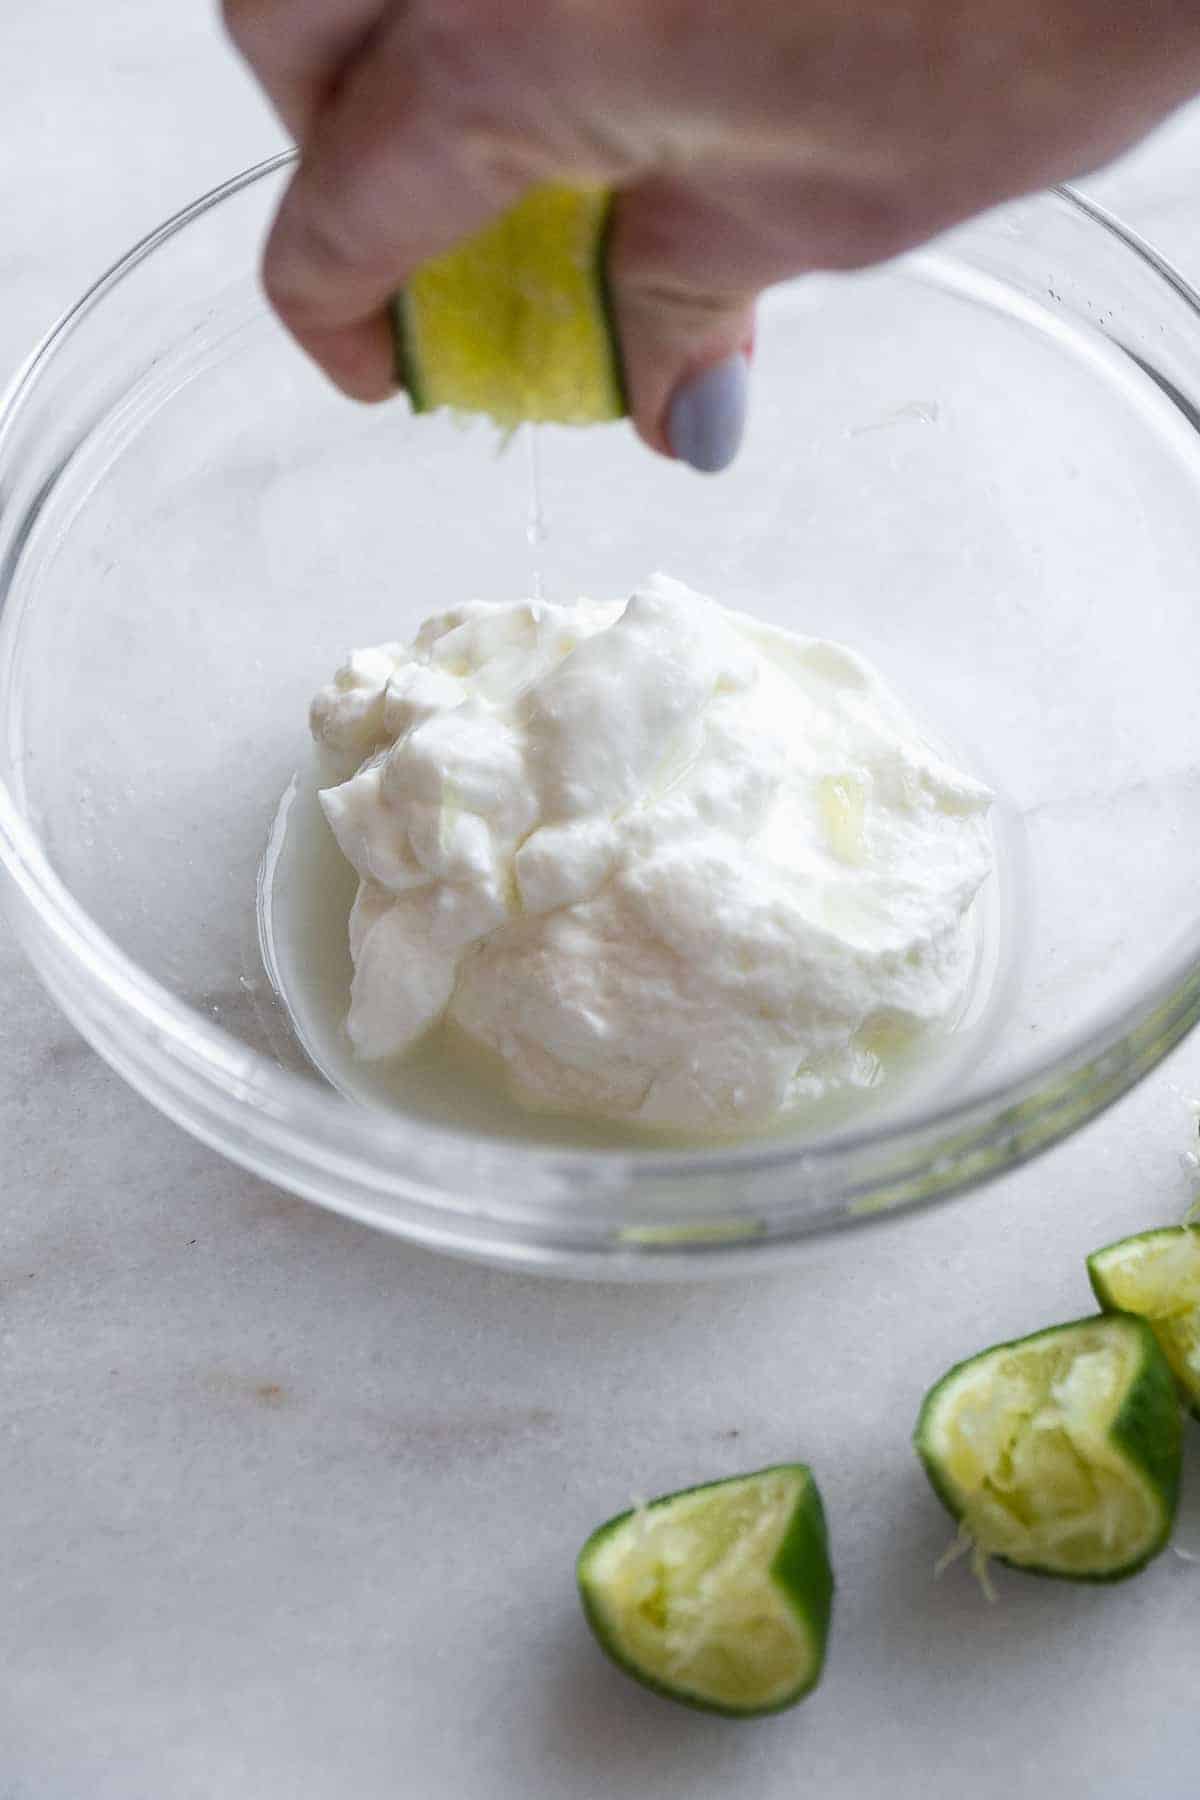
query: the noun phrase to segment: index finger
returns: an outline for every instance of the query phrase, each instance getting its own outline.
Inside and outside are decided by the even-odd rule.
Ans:
[[[401,16],[348,72],[335,97],[318,119],[270,235],[263,267],[265,290],[286,326],[337,384],[354,397],[379,400],[395,389],[387,307],[391,297],[419,265],[444,252],[503,212],[534,182],[549,173],[510,128],[491,129],[484,114],[464,121],[456,97],[431,81]]]

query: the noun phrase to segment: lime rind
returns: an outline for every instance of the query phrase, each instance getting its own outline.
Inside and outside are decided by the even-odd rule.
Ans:
[[[613,418],[626,417],[631,410],[629,387],[621,346],[621,338],[612,279],[612,244],[615,221],[615,195],[610,193],[596,236],[593,276],[598,301],[605,323],[610,364],[610,373],[613,389]]]
[[[407,298],[403,291],[394,296],[390,306],[395,380],[407,394],[411,410],[418,415],[432,410],[427,400],[411,333]]]
[[[824,1509],[810,1469],[790,1463],[677,1492],[619,1515],[593,1532],[579,1555],[576,1575],[585,1616],[601,1648],[623,1670],[652,1691],[699,1710],[746,1718],[782,1711],[804,1698],[820,1681],[832,1608],[833,1582]]]
[[[1062,1325],[985,1351],[953,1367],[925,1397],[914,1435],[914,1444],[934,1490],[971,1542],[975,1571],[985,1579],[988,1557],[1030,1572],[1079,1581],[1111,1582],[1134,1574],[1166,1547],[1177,1507],[1181,1450],[1179,1412],[1169,1367],[1146,1322],[1119,1314]]]

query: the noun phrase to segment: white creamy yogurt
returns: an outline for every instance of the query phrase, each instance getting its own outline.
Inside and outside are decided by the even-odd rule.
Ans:
[[[974,947],[968,912],[992,862],[988,790],[940,755],[878,675],[852,651],[757,623],[659,575],[625,602],[468,604],[425,623],[414,642],[356,652],[314,701],[311,722],[329,784],[319,795],[326,818],[360,880],[349,929],[354,972],[347,1030],[359,1058],[397,1058],[445,1020],[500,1058],[521,1105],[685,1132],[728,1133],[763,1127],[840,1090],[873,1086],[891,1050],[956,1018],[971,976]]]

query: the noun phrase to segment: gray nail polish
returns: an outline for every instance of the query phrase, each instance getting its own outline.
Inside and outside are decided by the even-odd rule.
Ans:
[[[704,473],[720,472],[734,460],[742,439],[746,417],[749,369],[745,355],[737,353],[682,383],[671,400],[667,421],[667,435],[675,457]]]

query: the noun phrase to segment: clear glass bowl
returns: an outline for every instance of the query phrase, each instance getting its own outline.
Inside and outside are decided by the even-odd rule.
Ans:
[[[1065,1136],[1151,1068],[1200,1012],[1200,849],[1195,660],[1200,532],[1200,309],[1184,283],[1116,223],[1068,192],[993,214],[933,250],[865,277],[814,279],[774,293],[764,310],[750,436],[735,470],[713,483],[648,456],[625,427],[545,438],[547,591],[617,595],[660,567],[736,606],[862,647],[1000,792],[1009,899],[1004,1011],[947,1089],[819,1139],[784,1138],[701,1152],[549,1148],[469,1134],[344,1101],[307,1065],[264,978],[255,929],[256,875],[276,805],[306,751],[306,702],[349,645],[406,635],[427,612],[470,595],[513,597],[530,586],[525,459],[498,453],[490,430],[341,402],[269,318],[254,277],[258,245],[288,169],[284,158],[245,174],[164,226],[100,282],[36,351],[8,393],[0,420],[0,846],[9,912],[35,966],[67,1015],[127,1079],[181,1125],[247,1167],[325,1205],[433,1246],[529,1266],[624,1277],[750,1266],[813,1234],[953,1195]]]

